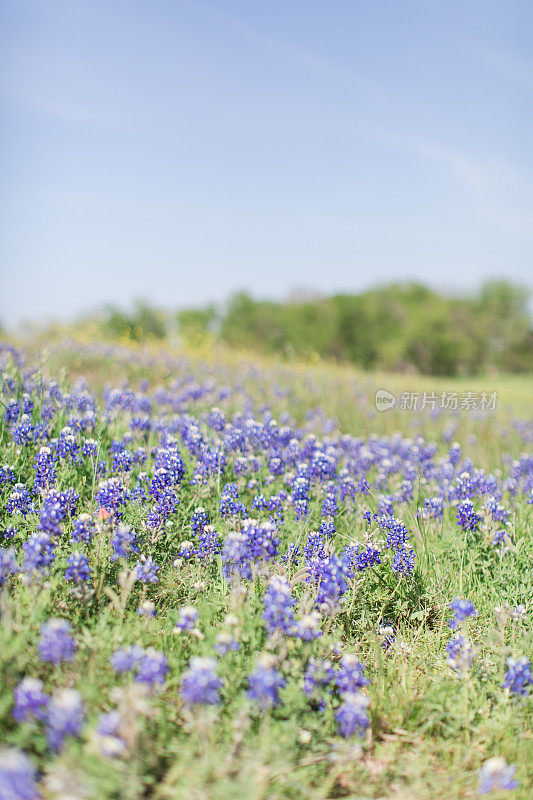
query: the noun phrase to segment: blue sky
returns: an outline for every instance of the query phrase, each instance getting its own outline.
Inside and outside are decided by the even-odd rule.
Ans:
[[[416,278],[442,289],[471,291],[486,277],[500,276],[533,284],[533,51],[531,40],[533,5],[529,2],[376,0],[266,1],[204,0],[0,0],[0,162],[0,320],[10,325],[22,319],[68,318],[109,301],[124,305],[138,296],[170,308],[221,300],[242,288],[259,297],[282,297],[297,286],[328,292],[361,290],[378,283]]]

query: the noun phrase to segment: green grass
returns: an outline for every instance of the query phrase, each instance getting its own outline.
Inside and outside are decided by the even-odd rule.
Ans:
[[[228,476],[201,486],[182,485],[179,504],[168,528],[155,535],[144,529],[147,507],[128,505],[124,520],[141,532],[143,546],[161,566],[159,582],[153,586],[127,583],[121,562],[109,563],[109,528],[104,527],[88,551],[93,569],[93,595],[84,602],[71,596],[62,576],[72,523],[66,519],[54,568],[46,580],[29,583],[13,575],[0,595],[0,740],[24,750],[41,772],[43,797],[178,800],[267,800],[357,798],[420,800],[451,800],[477,797],[478,771],[483,761],[498,754],[517,767],[520,788],[491,797],[531,798],[533,756],[531,698],[515,701],[502,686],[507,655],[532,654],[531,614],[532,508],[521,495],[505,495],[502,503],[511,509],[509,553],[501,557],[490,544],[493,532],[486,518],[477,533],[465,535],[456,523],[454,508],[448,508],[442,521],[423,521],[415,514],[429,490],[417,477],[413,501],[397,510],[409,529],[417,566],[412,579],[377,570],[358,574],[346,593],[341,612],[323,622],[323,636],[314,643],[268,642],[261,616],[265,579],[256,579],[242,594],[231,590],[217,561],[209,568],[190,560],[174,566],[179,541],[192,538],[189,520],[194,507],[203,505],[222,538],[236,525],[218,514],[219,493]],[[218,403],[228,416],[240,410],[248,397],[256,409],[268,405],[277,420],[289,412],[294,422],[327,439],[337,431],[358,437],[403,435],[436,443],[439,455],[448,452],[443,435],[453,426],[452,437],[476,466],[506,476],[510,458],[517,459],[528,447],[514,422],[532,415],[533,377],[495,377],[450,380],[382,374],[370,375],[329,365],[279,365],[272,361],[258,363],[224,351],[176,356],[172,351],[136,349],[107,352],[72,344],[55,348],[39,359],[43,374],[72,387],[82,374],[96,393],[125,381],[137,391],[143,380],[168,387],[178,375],[191,370],[200,382],[213,378],[221,386],[242,384],[243,390]],[[304,664],[309,655],[333,654],[338,644],[346,652],[355,652],[368,667],[371,726],[364,741],[337,736],[333,708],[330,702],[322,714],[311,708],[301,690]],[[76,687],[87,709],[87,725],[81,738],[70,738],[58,757],[49,751],[42,726],[34,722],[15,723],[11,715],[13,689],[25,674],[39,677],[49,692],[58,687]],[[181,677],[192,655],[210,655],[228,611],[237,615],[240,649],[221,658],[218,673],[224,682],[220,707],[188,709],[180,699]],[[494,414],[432,415],[399,410],[374,412],[374,394],[379,387],[394,391],[497,391],[500,397]],[[115,649],[135,642],[165,652],[171,668],[165,685],[149,699],[132,694],[131,679],[113,673],[108,660]],[[467,627],[475,652],[472,668],[462,680],[446,664],[448,604],[456,596],[471,598],[479,613]],[[246,680],[259,652],[272,650],[288,680],[280,706],[260,714],[245,696]],[[78,646],[74,661],[53,668],[38,659],[39,625],[53,615],[71,620]],[[98,714],[119,706],[131,737],[121,759],[103,759],[93,732]],[[376,508],[378,489],[342,507],[337,519],[336,550],[364,534],[363,510]],[[0,423],[0,463],[14,464],[20,481],[32,483],[33,450],[14,446],[8,428]],[[80,510],[93,510],[94,476],[65,461],[58,474],[59,487],[74,486],[82,497]],[[321,496],[312,499],[310,521],[297,521],[289,512],[280,532],[282,553],[288,541],[301,542],[319,524]],[[16,550],[38,525],[38,515],[10,520],[4,510],[9,491],[3,488],[0,501],[1,531],[8,524],[17,524]],[[199,610],[201,638],[172,632],[180,606],[193,605]],[[120,416],[96,430],[103,451],[127,430],[128,417]],[[527,618],[498,626],[493,607],[527,605]],[[394,623],[397,644],[385,654],[378,629],[385,620]],[[156,618],[140,617],[135,611],[144,597],[150,597],[159,612]],[[306,583],[294,590],[303,609],[313,604]],[[201,398],[189,411],[198,417],[210,407]],[[255,493],[242,485],[242,498],[247,505]],[[60,781],[87,792],[70,795]],[[53,422],[57,433],[66,422],[66,414]],[[153,432],[145,441],[148,450],[157,444]],[[257,476],[261,487],[267,472],[263,467]],[[8,362],[5,375],[16,373]]]

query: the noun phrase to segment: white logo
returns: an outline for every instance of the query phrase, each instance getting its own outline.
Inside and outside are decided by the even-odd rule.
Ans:
[[[375,399],[375,406],[378,411],[386,411],[394,407],[396,402],[395,396],[391,392],[381,389],[376,392]]]

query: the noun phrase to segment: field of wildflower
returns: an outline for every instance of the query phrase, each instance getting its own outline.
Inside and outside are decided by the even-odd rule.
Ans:
[[[531,671],[533,468],[532,378],[522,377],[451,380],[366,374],[327,365],[306,366],[259,362],[219,352],[203,358],[164,350],[70,342],[49,349],[1,347],[0,361],[0,800],[64,799],[247,800],[358,798],[425,800],[488,797],[527,800],[532,794],[533,758]],[[424,403],[377,412],[374,400],[377,389],[416,393]],[[499,396],[491,408],[438,403],[442,394],[487,393]]]

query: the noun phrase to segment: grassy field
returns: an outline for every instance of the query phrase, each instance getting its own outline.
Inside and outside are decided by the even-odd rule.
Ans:
[[[533,378],[497,376],[454,380],[362,373],[329,364],[279,364],[221,350],[183,354],[170,350],[59,342],[0,355],[3,369],[0,452],[1,499],[0,740],[9,749],[0,754],[0,799],[49,798],[220,800],[363,798],[446,800],[480,797],[480,768],[496,756],[516,768],[517,788],[494,788],[489,797],[531,798],[533,769],[532,705],[526,659],[531,659],[533,461],[531,457]],[[396,395],[395,408],[377,412],[374,394],[382,388]],[[497,394],[494,409],[480,410],[482,393]],[[417,409],[402,408],[401,396],[418,392]],[[457,394],[457,410],[440,408],[443,395]],[[449,609],[457,597],[474,605],[463,614]]]

